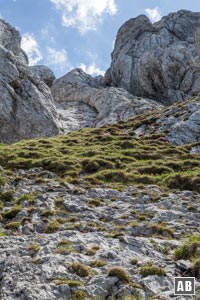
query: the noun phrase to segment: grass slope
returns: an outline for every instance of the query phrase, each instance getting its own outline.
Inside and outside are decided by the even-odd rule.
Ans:
[[[147,123],[147,116],[145,114],[125,122],[121,122],[116,125],[108,125],[104,127],[95,129],[84,129],[61,136],[46,139],[42,138],[33,140],[22,141],[12,145],[0,145],[0,163],[5,169],[12,170],[20,168],[28,169],[34,167],[42,167],[47,170],[55,172],[66,181],[74,183],[79,183],[80,177],[88,185],[105,184],[109,186],[116,187],[133,184],[156,184],[166,187],[195,190],[200,192],[200,155],[190,154],[189,151],[192,145],[185,146],[174,146],[167,143],[161,139],[161,135],[152,134],[138,139],[133,138],[133,130],[140,126],[143,122]]]

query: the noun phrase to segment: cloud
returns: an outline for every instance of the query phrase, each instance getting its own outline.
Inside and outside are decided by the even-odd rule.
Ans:
[[[102,75],[102,77],[105,73],[106,72],[97,67],[95,63],[93,61],[90,65],[86,66],[86,65],[82,63],[79,65],[79,69],[80,68],[85,72],[88,74],[93,75]]]
[[[59,9],[62,13],[62,22],[63,26],[76,28],[83,34],[90,30],[96,30],[98,23],[102,21],[102,15],[104,14],[115,15],[117,11],[117,7],[114,0],[50,0],[55,6],[58,11]]]
[[[159,21],[162,17],[158,7],[156,7],[152,9],[149,8],[145,9],[145,11],[148,16],[153,23]]]
[[[51,34],[51,32],[48,27],[47,25],[46,27],[42,28],[40,32],[41,39],[43,40],[47,40],[51,42],[51,43],[55,43],[55,39],[54,38]]]
[[[22,35],[22,39],[21,44],[22,49],[26,52],[29,58],[29,61],[30,65],[35,65],[40,61],[41,61],[43,57],[39,49],[39,46],[33,34],[27,33],[26,33]]]
[[[66,70],[66,71],[73,68],[71,64],[69,63],[68,58],[68,54],[66,50],[64,49],[56,49],[49,47],[47,47],[47,55],[45,60],[45,64],[46,64],[53,67],[58,71],[62,71]]]

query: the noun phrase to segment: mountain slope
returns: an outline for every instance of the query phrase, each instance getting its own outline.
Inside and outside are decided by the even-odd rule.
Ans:
[[[173,276],[197,276],[197,290],[199,286],[199,234],[200,164],[199,155],[189,153],[191,146],[173,146],[167,143],[161,135],[151,135],[139,139],[132,138],[132,128],[139,122],[138,117],[127,122],[98,129],[85,129],[54,138],[23,141],[10,146],[0,145],[0,162],[4,167],[1,171],[0,183],[1,187],[0,194],[1,215],[0,220],[0,248],[1,258],[0,262],[1,282],[0,295],[2,300],[23,299],[97,300],[112,299],[128,300],[161,299],[182,299],[173,295]]]
[[[19,33],[7,23],[0,21],[0,118],[0,140],[13,145],[0,144],[0,300],[173,300],[185,300],[185,297],[173,295],[173,281],[175,276],[196,277],[196,300],[200,299],[200,156],[200,111],[198,49],[195,38],[200,14],[181,11],[163,18],[160,22],[152,25],[144,15],[128,21],[119,31],[114,51],[112,64],[106,75],[93,78],[80,69],[76,69],[56,80],[53,73],[45,66],[29,67],[26,55],[21,49]],[[133,94],[144,95],[155,99],[142,98]]]
[[[23,141],[10,146],[2,145],[0,148],[0,164],[7,169],[29,169],[35,167],[42,167],[47,170],[52,171],[69,181],[76,183],[83,182],[94,185],[99,184],[107,184],[113,187],[119,185],[125,185],[137,183],[152,184],[158,184],[162,186],[193,190],[200,191],[200,168],[199,155],[190,153],[191,149],[198,146],[200,143],[196,143],[185,146],[176,147],[168,143],[164,133],[151,133],[138,139],[134,137],[135,131],[143,125],[151,127],[156,120],[157,111],[149,117],[145,114],[115,125],[108,125],[98,129],[84,129],[61,136],[48,139],[39,139],[27,141]]]

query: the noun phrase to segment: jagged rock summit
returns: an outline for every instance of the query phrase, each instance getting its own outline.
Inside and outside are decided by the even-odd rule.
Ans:
[[[112,62],[110,67],[103,78],[93,78],[79,69],[74,70],[54,82],[52,91],[57,108],[60,114],[61,126],[66,132],[84,127],[98,127],[110,123],[114,123],[153,110],[158,110],[158,119],[156,125],[139,127],[136,134],[145,134],[153,131],[156,126],[163,132],[170,143],[180,145],[199,141],[200,135],[198,117],[200,112],[199,107],[199,97],[193,98],[200,93],[200,13],[194,13],[186,10],[182,10],[164,17],[159,22],[152,24],[147,17],[142,15],[126,22],[120,29],[117,35],[115,46],[112,56]],[[181,102],[194,98],[183,106],[172,106],[169,111],[167,115],[161,104],[169,106],[177,102]]]
[[[21,38],[19,32],[13,27],[9,24],[3,20],[0,19],[0,45],[13,53],[17,58],[19,61],[19,59],[26,64],[28,63],[28,57],[24,51],[20,48]]]
[[[169,105],[174,102],[186,100],[200,92],[200,13],[182,10],[164,17],[158,22],[152,24],[146,16],[141,15],[128,21],[119,29],[112,55],[112,61],[110,69],[106,72],[106,79],[114,86],[121,87],[135,95],[155,99],[165,105]]]
[[[58,129],[57,112],[53,103],[51,92],[47,85],[41,80],[39,76],[34,73],[28,65],[28,59],[25,53],[20,47],[20,43],[21,39],[18,31],[5,22],[0,19],[0,141],[6,143],[11,143],[23,139],[33,138],[41,136],[52,136],[58,134],[59,130]]]

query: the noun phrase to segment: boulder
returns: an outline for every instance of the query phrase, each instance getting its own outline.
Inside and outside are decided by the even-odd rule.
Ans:
[[[148,276],[142,279],[140,282],[145,288],[146,293],[148,297],[151,297],[157,295],[157,296],[162,295],[162,293],[168,292],[172,292],[173,290],[173,277],[171,276],[168,277],[164,276],[160,276],[157,275],[153,276]]]
[[[194,13],[186,10],[182,10],[175,13],[171,13],[160,21],[152,24],[148,18],[143,15],[129,20],[119,29],[116,40],[114,49],[112,53],[112,60],[110,69],[106,73],[106,82],[110,82],[113,86],[122,87],[134,95],[155,99],[165,105],[169,105],[172,103],[185,100],[192,96],[200,93],[200,67],[199,63],[200,59],[200,25],[200,13]]]

